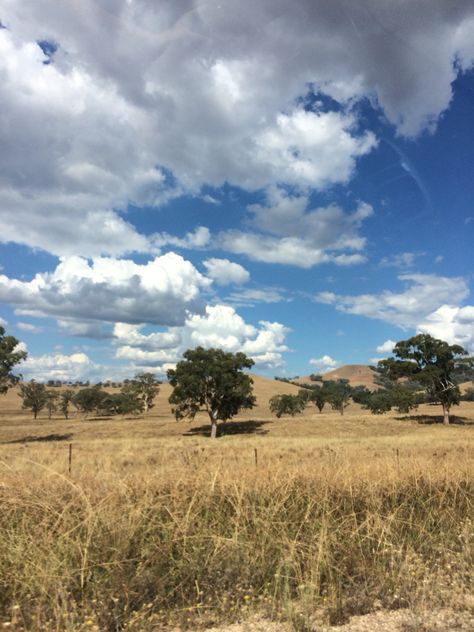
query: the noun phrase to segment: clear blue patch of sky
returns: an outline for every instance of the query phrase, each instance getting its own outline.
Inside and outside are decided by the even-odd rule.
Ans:
[[[1,268],[0,273],[12,278],[19,279],[23,281],[29,281],[39,272],[46,272],[54,270],[58,263],[58,258],[40,249],[32,249],[24,245],[12,243],[0,244],[0,264]]]

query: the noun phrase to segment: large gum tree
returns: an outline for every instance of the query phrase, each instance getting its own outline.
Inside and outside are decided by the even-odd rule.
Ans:
[[[397,343],[393,350],[394,357],[383,360],[378,363],[378,369],[382,376],[394,381],[404,378],[419,384],[420,388],[424,390],[432,401],[441,405],[443,410],[443,424],[450,424],[449,411],[452,406],[459,404],[461,394],[456,381],[456,373],[474,367],[474,358],[468,357],[468,353],[461,345],[450,345],[445,341],[434,338],[428,334],[420,334]]]
[[[199,411],[207,412],[211,422],[211,437],[216,438],[218,421],[227,421],[244,409],[252,408],[256,401],[252,393],[253,379],[243,371],[252,367],[254,362],[243,353],[235,353],[225,352],[221,349],[197,347],[184,353],[182,361],[178,362],[176,368],[167,372],[167,376],[170,384],[174,388],[169,400],[173,407],[173,411],[177,420],[188,417],[192,420]]]

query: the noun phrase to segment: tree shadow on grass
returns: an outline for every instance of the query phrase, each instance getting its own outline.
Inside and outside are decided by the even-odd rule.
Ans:
[[[67,434],[53,434],[42,436],[38,436],[32,435],[17,439],[5,442],[2,444],[17,444],[35,442],[45,442],[66,441],[70,441],[74,435],[71,433]]]
[[[396,420],[405,421],[414,421],[422,425],[426,425],[443,424],[443,415],[426,415],[420,414],[418,415],[408,415],[395,417]],[[474,420],[454,415],[450,415],[450,425],[467,425],[474,426]]]
[[[217,437],[236,435],[254,434],[261,435],[268,434],[268,430],[262,428],[263,426],[272,422],[266,421],[246,420],[248,421],[236,421],[218,424]],[[187,432],[183,433],[183,436],[202,436],[209,437],[211,432],[211,427],[210,423],[205,425],[189,429]]]

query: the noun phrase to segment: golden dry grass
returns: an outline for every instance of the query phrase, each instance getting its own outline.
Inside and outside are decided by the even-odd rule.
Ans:
[[[191,423],[174,421],[166,401],[169,388],[163,385],[157,404],[147,419],[39,418],[36,422],[19,407],[19,399],[13,391],[0,400],[0,619],[16,630],[126,630],[150,632],[178,622],[182,627],[234,620],[255,610],[291,621],[297,630],[308,630],[315,612],[336,622],[350,614],[366,612],[381,604],[386,608],[446,606],[462,609],[472,608],[474,547],[474,453],[473,449],[474,404],[464,402],[454,410],[457,423],[444,428],[438,408],[424,405],[413,415],[371,415],[352,404],[344,414],[308,408],[304,416],[278,420],[269,414],[266,402],[275,393],[298,391],[292,385],[255,378],[258,406],[224,427],[224,435],[212,442],[207,436],[209,422],[204,416]],[[73,446],[71,476],[68,472],[69,443]]]

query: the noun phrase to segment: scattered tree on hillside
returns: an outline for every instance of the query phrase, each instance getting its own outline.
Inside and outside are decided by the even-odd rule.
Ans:
[[[306,403],[299,395],[285,394],[273,396],[269,401],[269,407],[271,412],[275,414],[278,419],[283,415],[288,415],[293,416],[304,411]]]
[[[389,411],[395,407],[399,413],[407,413],[411,410],[418,407],[417,392],[401,384],[396,384],[389,388],[383,388],[372,393],[362,407],[370,411],[374,414],[382,414]]]
[[[10,387],[14,385],[19,381],[19,377],[14,375],[12,372],[13,367],[28,357],[26,351],[21,350],[18,348],[19,342],[14,336],[5,336],[5,329],[0,325],[0,394],[5,394]]]
[[[173,411],[177,420],[188,417],[192,420],[199,411],[205,411],[209,416],[211,423],[211,437],[216,438],[218,420],[226,421],[243,409],[253,408],[256,401],[252,393],[253,379],[242,370],[251,368],[255,362],[243,353],[227,353],[220,349],[199,347],[184,352],[184,359],[177,364],[176,369],[168,371],[167,375],[173,391],[168,401],[175,407]]]
[[[337,380],[328,380],[324,382],[323,388],[325,392],[326,399],[330,404],[333,409],[339,411],[342,416],[344,414],[344,410],[348,405],[352,393],[352,389],[347,379],[341,379]]]
[[[64,415],[65,419],[69,419],[69,404],[73,403],[75,394],[73,390],[68,389],[60,393],[60,400],[59,407],[62,414]]]
[[[315,405],[321,414],[324,406],[328,400],[328,396],[326,391],[323,386],[313,387],[311,394],[311,400]]]
[[[31,410],[35,420],[39,412],[46,406],[47,400],[47,391],[45,385],[31,380],[31,381],[20,385],[20,390],[19,395],[22,399],[22,408]]]
[[[46,408],[48,411],[48,419],[51,420],[53,412],[57,412],[58,402],[58,393],[51,390],[46,390]]]
[[[301,388],[303,389],[299,389],[298,394],[297,396],[304,402],[305,406],[311,401],[311,396],[312,392],[310,389],[306,388]]]
[[[100,403],[100,413],[106,415],[137,415],[143,411],[143,401],[138,397],[136,393],[131,392],[127,392],[123,390],[119,393],[106,393],[105,396]]]
[[[371,391],[367,387],[363,386],[357,386],[353,387],[351,396],[353,401],[361,405],[366,405],[370,401],[371,397]]]
[[[393,381],[406,378],[422,387],[433,402],[440,404],[443,410],[443,422],[449,425],[449,413],[451,406],[459,404],[460,398],[460,389],[454,382],[455,372],[474,367],[474,358],[467,357],[467,351],[459,345],[450,345],[446,342],[435,338],[427,334],[419,334],[406,340],[398,342],[393,349],[394,358],[389,358],[378,363],[378,370],[381,376]]]
[[[91,387],[87,387],[80,390],[74,395],[73,402],[77,409],[87,417],[87,415],[94,412],[98,414],[101,412],[101,406],[104,399],[107,395],[99,386],[93,386]]]
[[[380,390],[373,392],[370,396],[362,405],[363,408],[369,410],[374,414],[382,414],[390,411],[393,405],[393,399],[389,390],[385,389],[380,389]]]
[[[138,373],[133,380],[128,382],[122,389],[122,394],[125,396],[130,396],[130,406],[133,400],[140,400],[141,404],[141,409],[145,416],[147,415],[149,409],[154,406],[154,400],[159,392],[159,386],[161,382],[157,380],[154,374],[150,372]]]

